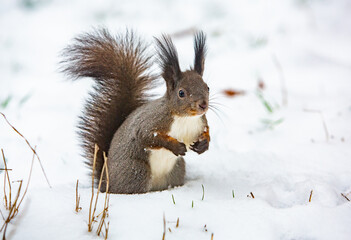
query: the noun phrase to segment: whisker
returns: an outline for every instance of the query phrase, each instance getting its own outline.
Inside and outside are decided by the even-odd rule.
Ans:
[[[218,109],[223,106],[217,104],[211,103],[208,105],[217,109]]]
[[[212,108],[214,107],[209,106],[209,110],[211,110],[214,114],[215,112],[215,114],[218,118],[218,119],[222,120],[221,119],[218,113],[217,114],[217,109]]]
[[[214,110],[219,111],[219,110],[216,106],[210,105],[209,104],[209,109],[210,109]]]
[[[225,96],[220,94],[216,94],[218,95],[213,95],[209,97],[210,102],[211,101],[216,100],[221,100],[225,98]]]
[[[211,94],[213,93],[210,94],[210,98],[217,97],[217,96],[221,96],[223,94],[220,92],[214,92],[216,93]]]
[[[221,93],[222,92],[212,92],[211,91],[210,96],[215,96]]]
[[[226,105],[218,102],[212,101],[210,99],[209,104],[209,105],[221,107],[225,107],[226,109],[231,110],[229,109],[231,108]]]
[[[209,110],[211,110],[217,117],[222,123],[224,125],[226,125],[223,120],[220,116],[217,111],[220,111],[217,109],[213,108],[213,106],[209,106]]]
[[[227,108],[229,107],[224,104],[219,102],[210,101],[209,103],[210,105],[214,105],[223,107],[227,107]]]
[[[228,117],[228,115],[224,113],[226,112],[222,111],[222,109],[221,109],[216,106],[212,106],[210,107],[214,109],[219,113],[221,113],[221,115],[226,117],[227,119]]]
[[[233,110],[228,107],[228,106],[218,103],[212,104],[214,103],[210,103],[209,106],[210,107],[214,109],[220,113],[221,113],[222,116],[225,116],[226,119],[229,119],[228,113],[227,115],[226,112],[230,112]],[[225,107],[226,109],[226,111],[224,111],[220,108]]]
[[[220,99],[217,97],[213,97],[215,98],[209,98],[209,101],[218,100]]]

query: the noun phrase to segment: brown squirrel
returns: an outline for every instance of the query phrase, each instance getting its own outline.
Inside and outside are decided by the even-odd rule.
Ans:
[[[152,58],[146,54],[146,47],[140,39],[132,32],[128,31],[123,35],[112,36],[106,29],[100,29],[90,33],[86,33],[75,38],[74,42],[63,50],[62,70],[71,78],[90,77],[96,81],[89,98],[86,103],[78,128],[88,165],[92,167],[95,143],[99,146],[96,162],[96,178],[100,179],[102,168],[104,163],[103,152],[107,153],[107,162],[109,177],[109,192],[129,194],[161,190],[184,184],[185,164],[183,157],[187,151],[191,150],[200,154],[208,150],[210,140],[208,123],[205,115],[209,106],[209,88],[202,78],[206,51],[206,37],[202,31],[195,34],[194,42],[195,58],[193,68],[184,72],[180,70],[177,51],[170,37],[163,34],[161,38],[155,38],[159,62],[162,69],[162,76],[166,82],[167,90],[163,97],[152,101],[147,93],[156,83],[157,77],[146,72],[152,64]],[[106,191],[106,183],[103,179],[101,191]]]

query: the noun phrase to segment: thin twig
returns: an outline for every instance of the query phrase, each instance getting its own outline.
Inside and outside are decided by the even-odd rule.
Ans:
[[[110,221],[109,223],[108,221],[107,226],[105,224],[105,238],[103,239],[107,240],[108,236],[109,228]]]
[[[309,202],[311,202],[313,191],[314,190],[311,190],[309,200]]]
[[[163,235],[162,240],[165,240],[166,232],[166,222],[165,213],[163,213]]]
[[[255,197],[251,191],[250,194],[253,199],[255,198]]]
[[[341,196],[343,196],[347,201],[351,201],[350,200],[347,196],[348,195],[346,195],[342,193],[341,192]]]
[[[92,231],[93,217],[91,214],[92,207],[94,196],[94,179],[95,169],[97,154],[99,148],[97,144],[95,144],[94,153],[93,165],[92,170],[92,192],[90,204],[89,211],[88,231],[90,232]]]
[[[106,174],[106,191],[105,198],[104,207],[100,221],[97,231],[97,235],[99,236],[102,229],[102,226],[105,225],[105,220],[108,215],[109,201],[109,176],[107,162],[108,160],[105,152],[103,152],[104,162],[103,172],[105,168]],[[101,177],[99,185],[101,185],[102,177]],[[105,234],[106,232],[106,226],[105,228]],[[104,174],[102,173],[101,173],[101,176]]]
[[[1,149],[2,155],[3,160],[5,168],[4,181],[4,195],[5,205],[6,209],[10,209],[11,205],[11,184],[8,172],[7,167],[6,161],[3,149]],[[8,182],[9,188],[9,198],[7,197],[6,188],[6,177]]]
[[[13,218],[17,215],[18,211],[17,204],[20,194],[23,181],[19,181],[20,183],[15,200],[11,207],[10,207],[9,211],[8,216],[5,221],[0,230],[0,232],[3,231],[3,240],[7,239],[6,238],[6,233],[8,225]]]
[[[76,205],[75,210],[77,213],[83,208],[79,207],[80,202],[80,198],[78,190],[79,185],[79,181],[77,178],[76,187]]]
[[[6,238],[6,233],[8,225],[11,221],[12,219],[16,217],[19,212],[19,209],[27,193],[28,188],[30,183],[33,167],[35,156],[39,159],[37,154],[36,153],[36,145],[34,148],[30,148],[33,150],[33,155],[31,163],[31,166],[25,191],[23,193],[21,198],[20,199],[23,182],[23,180],[15,181],[13,182],[19,182],[19,187],[18,187],[16,196],[13,203],[12,202],[12,198],[11,194],[12,190],[11,183],[9,175],[5,158],[5,155],[3,149],[1,149],[3,159],[5,168],[5,176],[6,174],[4,185],[5,201],[9,210],[7,218],[5,219],[1,211],[1,214],[4,220],[4,224],[2,226],[0,230],[0,232],[3,231],[3,238],[1,239],[5,240]],[[9,187],[9,201],[5,200],[7,199],[5,188],[6,184],[6,179],[7,179]],[[24,138],[16,129],[14,130]],[[8,122],[5,116],[2,114],[5,118],[7,122]],[[11,124],[9,125],[13,128]],[[28,141],[27,142],[29,145]]]
[[[92,215],[92,222],[94,222],[95,218],[95,213],[97,205],[99,195],[101,187],[103,177],[105,170],[106,166],[104,163],[100,177],[97,191],[97,195],[96,195],[94,207]]]
[[[20,196],[23,183],[23,180],[15,181],[20,183],[15,200],[12,204],[10,198],[9,205],[9,211],[8,216],[5,220],[1,211],[1,214],[4,220],[4,224],[2,226],[0,232],[4,229],[3,236],[3,240],[6,239],[6,235],[7,227],[11,220],[18,214],[20,206],[23,200],[26,195],[30,181],[35,157],[35,155],[33,152],[32,162],[29,174],[27,185],[25,190],[20,201],[18,201]],[[10,197],[11,195],[11,183],[8,175],[8,182],[10,190]],[[5,157],[4,156],[3,149],[1,149],[2,151],[3,157],[5,164],[6,165]]]
[[[51,189],[51,186],[44,169],[39,156],[36,151],[31,145],[29,142],[17,129],[9,122],[4,114],[0,112],[0,113],[3,117],[9,126],[20,136],[24,139],[26,143],[32,151],[36,156],[38,160],[41,167],[43,173],[47,182],[48,185]]]
[[[204,186],[202,183],[202,192],[203,192],[202,196],[202,200],[204,200],[205,193]]]

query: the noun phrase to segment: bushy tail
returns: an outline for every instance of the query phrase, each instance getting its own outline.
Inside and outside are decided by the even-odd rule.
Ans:
[[[94,145],[97,144],[100,150],[97,157],[95,170],[97,179],[99,178],[104,162],[102,152],[108,153],[111,141],[115,132],[131,112],[146,102],[148,98],[146,91],[151,88],[156,78],[145,71],[150,67],[150,57],[145,55],[146,48],[136,36],[133,32],[128,31],[123,35],[111,36],[109,32],[105,29],[100,29],[90,33],[86,33],[75,38],[73,43],[64,49],[63,53],[62,70],[70,77],[75,80],[81,77],[90,77],[95,80],[95,84],[85,105],[78,127],[87,164],[92,167],[94,152]]]

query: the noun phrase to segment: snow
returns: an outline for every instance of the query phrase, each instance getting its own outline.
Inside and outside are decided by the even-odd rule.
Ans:
[[[36,146],[52,187],[48,187],[39,165],[35,162],[29,190],[18,214],[7,230],[7,239],[98,239],[95,233],[88,233],[87,226],[91,188],[87,170],[83,164],[75,127],[83,104],[92,82],[87,80],[70,83],[58,72],[59,52],[75,35],[104,24],[114,34],[128,27],[135,29],[149,42],[162,33],[180,33],[195,28],[207,32],[209,52],[207,56],[204,78],[208,83],[215,102],[219,104],[218,118],[211,110],[208,114],[211,137],[210,150],[202,155],[187,153],[187,180],[184,186],[164,191],[138,195],[111,195],[109,211],[109,239],[162,239],[164,213],[167,227],[166,239],[210,239],[213,232],[213,239],[351,239],[351,205],[341,194],[351,193],[351,44],[351,3],[347,0],[229,1],[185,1],[103,1],[7,0],[2,0],[0,10],[0,109],[14,126]],[[0,116],[0,147],[4,149],[10,171],[11,180],[27,179],[33,153]],[[179,51],[181,68],[185,69],[193,63],[192,35],[186,35],[173,39]],[[258,96],[257,88],[260,78],[266,87],[260,94],[274,109],[269,113]],[[75,185],[78,178],[82,211],[75,213]],[[244,90],[246,95],[230,98],[221,94],[224,89]],[[286,85],[288,101],[286,107],[282,103],[282,78]],[[102,208],[104,195],[100,195],[98,213]],[[11,99],[6,107],[1,106],[9,95]],[[2,214],[7,215],[4,206],[0,203]],[[179,217],[179,228],[175,227]],[[203,200],[202,184],[205,192]],[[324,123],[328,132],[327,139]]]

